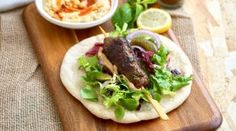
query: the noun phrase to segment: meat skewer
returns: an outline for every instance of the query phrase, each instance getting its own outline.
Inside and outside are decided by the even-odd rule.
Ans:
[[[141,67],[133,51],[129,42],[124,38],[118,37],[114,38],[110,37],[106,37],[104,40],[104,48],[103,52],[111,62],[113,64],[117,66],[118,67],[118,71],[120,74],[124,74],[137,88],[139,88],[143,86],[147,86],[148,84],[148,77]]]
[[[159,114],[161,119],[166,120],[170,119],[169,118],[165,112],[163,108],[164,107],[161,107],[160,103],[152,98],[152,96],[147,94],[148,95],[146,95],[149,101],[152,105],[157,113]],[[108,42],[113,38],[107,37],[107,33],[105,32],[101,26],[99,26],[100,30],[101,30],[105,37],[104,42],[104,44],[106,40]],[[108,52],[106,53],[109,55],[110,54],[114,53],[112,54],[115,54],[114,49],[110,48],[112,49],[110,51],[112,52]],[[116,61],[113,58],[110,59],[108,55],[108,58],[107,60],[109,61],[110,60],[112,59],[112,61]],[[110,71],[114,73],[114,69]],[[101,54],[102,49],[99,49]],[[105,45],[105,48],[107,48],[107,51],[109,50]],[[143,85],[141,88],[142,89],[144,89]],[[131,52],[125,52],[128,54]],[[126,64],[130,64],[128,63],[123,63]],[[116,65],[112,66],[115,67],[116,67]],[[137,70],[139,69],[135,68],[133,69],[137,69]],[[108,45],[107,46],[110,44],[108,43],[107,43]],[[113,62],[108,62],[110,63],[111,63]],[[121,67],[117,66],[119,67],[118,69]],[[117,72],[117,71],[115,72],[116,74]],[[133,72],[128,72],[131,73]],[[132,84],[131,81],[130,83]],[[132,86],[131,89],[133,88]],[[114,47],[116,47],[115,45]],[[120,49],[122,49],[121,47]],[[122,42],[122,39],[121,40]],[[115,56],[114,57],[115,59]]]

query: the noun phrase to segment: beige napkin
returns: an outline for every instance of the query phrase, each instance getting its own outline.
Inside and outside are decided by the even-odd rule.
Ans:
[[[41,69],[37,61],[35,54],[21,18],[22,9],[0,14],[0,131],[36,131],[34,130],[43,131],[47,130],[50,131],[55,131],[63,129],[57,113],[55,110],[55,106],[51,96],[45,83]]]
[[[0,0],[0,12],[6,11],[19,7],[23,6],[27,4],[28,4],[34,0]]]
[[[6,131],[10,130],[19,131],[53,131],[62,130],[62,125],[59,119],[54,103],[43,78],[42,70],[36,58],[36,55],[33,49],[30,41],[21,18],[22,10],[21,9],[0,14],[0,131]],[[199,71],[198,58],[191,20],[183,11],[184,10],[179,9],[179,10],[170,11],[172,15],[174,24],[173,29],[183,48],[191,60],[195,68]]]

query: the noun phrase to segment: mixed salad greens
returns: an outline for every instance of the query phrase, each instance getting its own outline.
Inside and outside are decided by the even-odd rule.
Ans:
[[[103,72],[102,67],[99,63],[98,57],[96,56],[89,57],[85,56],[81,56],[78,60],[81,69],[83,69],[86,73],[87,74],[81,78],[86,82],[86,86],[81,89],[80,93],[82,98],[93,101],[102,101],[104,105],[108,108],[112,107],[115,108],[115,115],[117,119],[121,119],[124,115],[125,109],[132,111],[137,109],[140,104],[141,100],[147,101],[147,99],[144,94],[149,92],[146,90],[136,90],[136,91],[128,88],[127,81],[125,77],[126,76],[120,75],[111,76],[108,74]]]
[[[82,77],[85,83],[85,87],[82,88],[80,92],[81,98],[96,102],[101,102],[108,108],[114,108],[114,112],[117,119],[122,119],[125,113],[125,110],[132,111],[139,110],[143,102],[149,102],[146,95],[151,95],[154,100],[160,101],[162,96],[167,95],[173,96],[177,90],[184,86],[188,85],[192,78],[191,76],[185,76],[175,69],[176,70],[171,70],[166,66],[168,62],[167,60],[169,52],[169,50],[162,45],[161,45],[158,50],[151,55],[149,54],[147,59],[149,59],[151,65],[152,63],[153,70],[149,72],[149,86],[139,90],[135,90],[129,87],[127,79],[123,74],[112,75],[105,71],[103,66],[100,64],[99,59],[96,54],[88,56],[84,55],[79,58],[78,61],[80,68],[86,72],[85,76]]]
[[[163,95],[168,95],[173,96],[177,90],[189,84],[192,79],[192,76],[186,76],[184,75],[176,69],[172,70],[168,68],[168,56],[170,51],[162,45],[155,45],[157,39],[156,36],[151,33],[146,33],[151,35],[138,35],[138,37],[133,36],[129,39],[129,32],[126,30],[135,27],[135,22],[141,12],[147,9],[149,4],[154,4],[157,0],[128,0],[126,3],[119,7],[112,18],[112,22],[115,30],[108,35],[111,37],[125,37],[134,43],[138,46],[142,46],[145,50],[138,48],[132,48],[136,56],[141,62],[141,64],[145,66],[149,81],[149,85],[145,88],[139,89],[130,88],[130,82],[124,75],[120,74],[113,74],[109,73],[106,69],[101,63],[97,55],[98,49],[104,45],[101,43],[96,43],[94,47],[88,52],[82,56],[78,59],[79,67],[80,69],[85,71],[85,75],[81,77],[85,83],[85,86],[81,89],[80,94],[82,98],[88,100],[102,103],[108,108],[113,108],[115,116],[119,120],[123,118],[126,110],[131,111],[135,111],[140,110],[142,103],[149,102],[147,96],[151,95],[154,100],[160,101]]]

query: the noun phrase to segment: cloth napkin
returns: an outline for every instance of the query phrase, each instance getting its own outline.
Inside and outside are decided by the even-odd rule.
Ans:
[[[62,129],[61,123],[51,94],[50,93],[44,80],[42,71],[37,59],[30,40],[29,38],[22,19],[22,14],[23,8],[19,9],[16,9],[1,13],[0,14],[0,131],[61,131]]]
[[[8,11],[9,10],[23,6],[27,4],[28,4],[34,0],[0,0],[0,12]]]

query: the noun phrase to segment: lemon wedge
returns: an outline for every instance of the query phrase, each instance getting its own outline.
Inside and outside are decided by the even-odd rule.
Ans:
[[[172,24],[172,20],[170,14],[167,12],[163,10],[154,8],[151,8],[145,11],[140,14],[137,20],[137,26],[142,29],[146,29],[157,33],[163,33],[167,31],[171,28]]]

